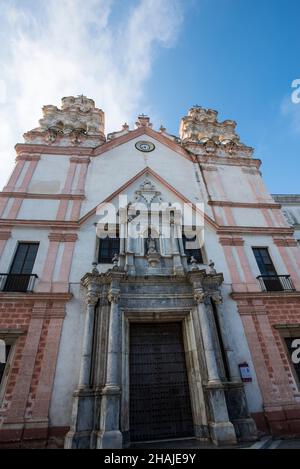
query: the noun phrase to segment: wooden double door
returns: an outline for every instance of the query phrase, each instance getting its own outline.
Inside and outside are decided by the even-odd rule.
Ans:
[[[167,323],[157,323],[131,323],[130,328],[130,435],[131,441],[142,441],[160,439],[187,437],[193,436],[193,422],[185,356],[181,322]]]

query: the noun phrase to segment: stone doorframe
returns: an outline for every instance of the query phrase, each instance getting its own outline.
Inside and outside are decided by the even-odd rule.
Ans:
[[[122,381],[121,388],[122,388],[120,425],[123,436],[123,446],[128,446],[130,443],[130,427],[129,422],[130,418],[129,403],[129,362],[130,346],[129,341],[130,323],[144,322],[145,323],[181,322],[183,327],[183,339],[187,370],[195,437],[205,440],[209,438],[208,422],[205,398],[203,390],[201,367],[199,359],[199,350],[195,344],[201,344],[201,332],[195,330],[192,312],[190,308],[170,309],[162,309],[148,310],[122,309]]]

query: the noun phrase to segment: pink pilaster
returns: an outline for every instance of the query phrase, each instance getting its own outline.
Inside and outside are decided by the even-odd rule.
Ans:
[[[14,390],[12,400],[14,405],[9,408],[6,423],[18,423],[23,422],[29,392],[34,368],[43,324],[43,316],[45,308],[45,305],[40,305],[35,310],[34,314],[30,321],[22,357],[21,367],[22,373],[19,374],[17,380]]]
[[[65,220],[67,210],[69,201],[68,199],[62,199],[59,204],[58,211],[57,210],[56,220]]]
[[[23,200],[23,198],[15,198],[13,203],[11,207],[7,216],[8,219],[16,219],[20,210]]]
[[[276,396],[273,390],[271,380],[270,382],[267,366],[264,359],[264,355],[260,344],[255,326],[252,315],[241,314],[241,318],[243,323],[245,333],[250,350],[253,362],[259,383],[264,403],[268,405],[276,399]]]
[[[74,247],[77,239],[77,235],[75,234],[68,234],[70,235],[65,235],[65,239],[66,239],[63,253],[61,266],[59,276],[59,281],[64,282],[68,282],[70,273]]]
[[[290,256],[290,248],[288,243],[286,239],[274,238],[273,240],[275,245],[277,246],[278,250],[289,275],[290,275],[293,281],[294,285],[297,290],[300,290],[300,273],[295,268],[291,257]]]
[[[11,232],[9,231],[4,231],[0,232],[0,259],[6,245],[7,241],[11,236]]]
[[[25,159],[23,158],[19,158],[18,157],[17,162],[12,174],[9,179],[7,184],[4,188],[3,190],[6,191],[12,191],[14,190],[21,173],[24,167],[25,163]]]
[[[70,161],[70,163],[67,175],[64,188],[62,192],[65,194],[68,194],[72,191],[71,190],[72,185],[76,170],[77,162],[75,158],[71,158]]]
[[[36,157],[38,158],[32,158],[30,161],[30,163],[28,168],[25,174],[24,178],[20,187],[18,190],[20,192],[26,192],[31,181],[36,168],[40,157]]]
[[[0,200],[0,217],[2,216],[5,210],[8,200],[9,200],[8,197],[1,197]]]
[[[236,247],[237,252],[243,272],[247,285],[248,292],[249,291],[260,291],[260,288],[257,281],[254,276],[251,270],[251,269],[243,244],[237,244]]]
[[[59,245],[61,238],[61,234],[57,233],[49,234],[49,245],[43,271],[42,276],[37,289],[39,291],[50,291],[56,261]]]
[[[75,221],[79,219],[80,215],[81,205],[82,204],[81,200],[74,200],[71,212],[71,221]]]
[[[265,219],[267,226],[270,227],[274,226],[272,218],[269,212],[269,209],[265,208],[264,208],[262,209],[261,210],[261,211]]]
[[[76,191],[77,194],[84,194],[85,184],[88,166],[88,165],[90,161],[89,159],[84,159],[81,163],[81,164],[78,181]]]
[[[64,305],[58,307],[56,312],[54,310],[54,315],[59,317],[51,317],[48,328],[45,348],[41,365],[41,370],[37,387],[32,415],[32,419],[35,420],[47,422],[49,415],[49,409],[52,391],[57,358],[62,326],[64,314]],[[53,312],[49,310],[48,314],[53,314]],[[53,306],[56,306],[55,301]]]

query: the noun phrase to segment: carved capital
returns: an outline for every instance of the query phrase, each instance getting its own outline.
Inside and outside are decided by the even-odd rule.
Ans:
[[[216,291],[211,294],[211,297],[215,304],[219,304],[222,303],[223,299],[223,298],[220,292],[218,291]]]
[[[99,294],[93,291],[89,291],[86,296],[86,301],[87,305],[95,305],[97,302],[99,298]]]
[[[120,296],[120,290],[116,288],[111,288],[108,293],[108,301],[111,303],[118,303]]]
[[[206,292],[202,289],[195,289],[194,292],[193,297],[197,304],[204,302],[204,301],[207,296],[207,292]]]

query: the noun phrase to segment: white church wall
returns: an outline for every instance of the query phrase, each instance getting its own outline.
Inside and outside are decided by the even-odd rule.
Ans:
[[[24,199],[17,217],[17,219],[36,220],[55,220],[60,200],[38,199]]]
[[[56,370],[53,390],[50,408],[50,421],[52,426],[68,426],[70,422],[73,394],[78,382],[79,378],[81,354],[85,315],[85,307],[83,297],[80,293],[80,285],[78,283],[70,285],[70,290],[73,295],[72,300],[66,304],[66,313],[63,324]]]
[[[69,165],[69,156],[59,155],[51,155],[43,154],[39,162],[35,171],[31,182],[27,191],[31,193],[52,194],[60,193],[64,185]]]

